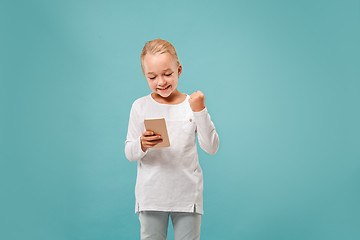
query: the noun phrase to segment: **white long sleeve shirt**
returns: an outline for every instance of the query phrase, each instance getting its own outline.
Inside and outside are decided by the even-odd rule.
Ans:
[[[212,155],[217,152],[219,145],[219,138],[214,125],[206,108],[199,112],[193,112],[188,101],[190,96],[188,95],[182,103],[174,105],[159,103],[152,98],[150,94],[134,101],[131,108],[128,129],[127,138],[125,142],[125,155],[129,161],[137,161],[137,176],[135,190],[136,203],[135,204],[135,213],[148,210],[159,211],[168,211],[195,212],[203,214],[203,174],[199,162],[195,135],[197,134],[200,147],[206,152]],[[148,148],[144,153],[141,148],[140,137],[145,130],[144,121],[145,118],[165,118],[170,143],[170,147],[160,148]]]

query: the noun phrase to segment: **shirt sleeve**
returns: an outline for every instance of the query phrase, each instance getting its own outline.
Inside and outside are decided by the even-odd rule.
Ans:
[[[141,120],[137,111],[138,110],[135,104],[133,104],[130,113],[128,128],[127,137],[125,143],[125,154],[128,160],[132,162],[135,161],[139,160],[145,156],[148,151],[147,149],[144,153],[141,148],[140,138],[142,134],[142,128],[143,130],[142,123],[143,125],[142,118]]]
[[[206,152],[209,154],[214,155],[217,151],[219,147],[219,138],[214,125],[208,112],[206,107],[201,111],[197,112],[193,112],[195,120],[197,130],[197,134],[200,147]]]

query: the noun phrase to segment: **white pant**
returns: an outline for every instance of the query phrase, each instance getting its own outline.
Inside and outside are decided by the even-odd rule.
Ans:
[[[169,218],[171,216],[174,232],[174,240],[199,240],[200,238],[201,218],[201,214],[189,212],[174,212],[152,211],[141,211],[139,214],[139,219],[141,227],[141,240],[166,240]]]

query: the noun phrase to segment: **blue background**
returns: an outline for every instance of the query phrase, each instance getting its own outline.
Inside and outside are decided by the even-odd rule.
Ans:
[[[136,165],[125,158],[124,147],[131,104],[136,99],[150,93],[146,80],[142,74],[139,55],[146,41],[160,38],[170,41],[175,47],[183,67],[177,89],[188,94],[200,90],[204,92],[207,106],[220,138],[220,148],[216,155],[212,156],[199,149],[200,163],[204,172],[204,210],[201,239],[292,240],[317,240],[360,239],[360,143],[359,139],[360,41],[360,1],[338,1],[131,1],[12,1],[2,0],[0,4],[1,50],[0,54],[1,150],[0,239],[102,239],[140,239],[138,215],[134,213]],[[173,239],[171,225],[169,239]]]

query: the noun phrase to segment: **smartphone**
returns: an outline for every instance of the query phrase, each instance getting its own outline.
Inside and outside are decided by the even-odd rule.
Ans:
[[[155,145],[154,148],[169,147],[170,145],[170,143],[167,130],[165,118],[146,118],[148,119],[144,119],[144,121],[145,129],[148,131],[152,131],[156,134],[160,134],[162,138],[163,141]]]

